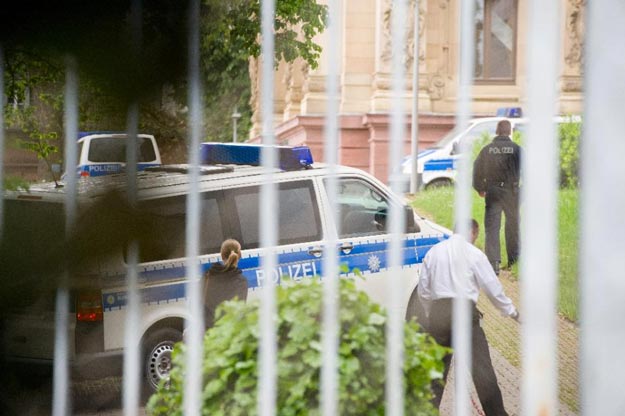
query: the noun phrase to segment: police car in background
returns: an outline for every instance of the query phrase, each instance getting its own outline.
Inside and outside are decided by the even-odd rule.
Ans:
[[[461,142],[473,143],[486,133],[492,138],[495,134],[497,123],[507,118],[511,123],[513,131],[523,131],[528,119],[522,117],[522,108],[502,108],[497,111],[496,117],[473,118],[464,130],[454,129],[447,134],[434,147],[418,153],[417,166],[420,186],[425,187],[445,186],[453,184],[455,180],[457,159]],[[402,163],[402,173],[409,177],[412,171],[412,160],[409,155]]]
[[[78,163],[77,172],[80,177],[92,177],[119,173],[124,170],[126,163],[126,146],[128,138],[127,133],[105,132],[80,132],[78,138]],[[161,157],[154,135],[138,134],[137,169],[142,170],[151,166],[161,165]]]
[[[498,109],[496,117],[473,118],[464,130],[453,129],[431,148],[417,154],[417,166],[420,186],[424,188],[451,185],[455,182],[457,162],[459,155],[460,143],[465,141],[473,145],[486,134],[492,139],[495,135],[497,124],[502,120],[507,119],[511,124],[513,133],[517,131],[523,134],[527,129],[528,119],[522,116],[522,109],[517,107],[507,107]],[[554,121],[557,124],[572,122],[581,123],[582,119],[579,115],[557,116]],[[402,173],[410,178],[412,170],[412,158],[408,155],[402,163]]]
[[[280,166],[273,174],[279,201],[277,216],[278,238],[277,252],[278,264],[271,276],[265,276],[261,264],[258,205],[261,184],[267,181],[268,170],[259,165],[261,145],[203,143],[201,153],[203,162],[199,186],[201,195],[200,260],[203,272],[220,259],[220,245],[227,238],[236,238],[242,244],[242,257],[239,266],[247,280],[251,299],[270,278],[279,283],[306,281],[323,276],[324,241],[334,235],[338,240],[337,251],[340,263],[348,268],[343,277],[353,276],[356,268],[366,277],[356,283],[375,300],[386,306],[406,309],[411,294],[417,283],[420,264],[428,249],[451,234],[448,230],[420,217],[383,183],[361,170],[345,167],[337,168],[339,214],[331,211],[327,186],[331,171],[323,164],[313,163],[308,147],[278,146]],[[185,240],[186,201],[189,190],[188,165],[164,165],[145,169],[137,174],[139,212],[152,235],[139,238],[139,290],[142,301],[140,325],[145,387],[150,390],[169,374],[171,353],[174,343],[181,340],[187,314]],[[121,245],[100,258],[91,260],[81,273],[82,282],[92,282],[95,288],[74,291],[74,312],[68,317],[72,361],[79,369],[96,359],[121,359],[123,352],[127,307],[126,264],[125,249]],[[49,308],[45,320],[16,311],[7,321],[5,328],[9,334],[5,348],[14,357],[25,359],[53,359],[53,308]],[[43,223],[46,219],[28,222],[19,220],[35,215],[62,214],[63,189],[50,184],[33,187],[27,192],[11,192],[6,195],[6,209],[10,232],[18,234],[31,224]],[[403,298],[400,305],[389,305],[390,279],[387,262],[390,235],[387,226],[386,216],[394,205],[402,205],[407,213],[403,239],[401,281]],[[125,175],[119,174],[79,181],[79,205],[82,218],[90,212],[88,207],[98,203],[98,198],[113,190],[124,191]]]

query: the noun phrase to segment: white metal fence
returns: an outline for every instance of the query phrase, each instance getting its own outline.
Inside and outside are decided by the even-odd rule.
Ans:
[[[625,97],[625,3],[621,0],[587,2],[586,89],[582,159],[580,280],[582,340],[582,413],[586,415],[625,415],[625,404],[620,379],[625,373],[625,359],[621,351],[625,338],[625,329],[620,322],[625,314],[625,283],[622,260],[625,249],[625,144],[620,123]],[[560,1],[531,0],[528,36],[528,105],[530,122],[523,167],[523,205],[521,270],[523,329],[523,361],[522,408],[525,415],[554,415],[558,412],[556,354],[557,216],[557,141],[553,125],[558,81]],[[188,204],[186,241],[189,313],[187,325],[188,357],[184,410],[187,415],[200,415],[200,391],[203,324],[200,299],[198,169],[193,169]],[[393,102],[389,181],[395,192],[403,189],[399,173],[404,114],[401,99],[405,83],[404,60],[407,0],[394,0],[392,25],[393,65]],[[276,415],[276,367],[275,286],[270,282],[262,290],[260,319],[261,334],[258,414]],[[322,414],[338,415],[337,381],[338,309],[336,271],[324,278]],[[129,289],[124,374],[124,414],[135,415],[139,406],[139,383],[138,316],[141,312],[137,288],[137,246],[132,244],[129,255],[128,282]],[[334,41],[330,42],[327,84],[328,103],[325,130],[325,160],[332,168],[337,164],[339,93],[342,1],[329,0],[329,34]],[[202,120],[202,90],[199,66],[199,0],[192,0],[190,9],[189,58],[189,164],[198,167]],[[57,294],[53,413],[58,416],[70,413],[67,330],[68,290],[65,282]],[[473,1],[461,1],[460,60],[458,68],[459,90],[457,125],[466,125],[470,116],[474,53]],[[403,311],[391,308],[387,334],[387,414],[403,414],[402,345]],[[274,144],[273,115],[273,0],[262,1],[262,111],[263,143]],[[456,361],[456,415],[466,415],[470,411],[466,372],[470,365],[470,321],[466,303],[459,302],[454,318]],[[276,213],[277,195],[274,184],[261,187],[260,218],[265,276],[276,266]],[[78,119],[76,61],[70,57],[67,61],[65,100],[65,165],[76,166]],[[456,224],[466,224],[470,203],[470,167],[466,157],[460,168],[456,192]],[[74,224],[76,213],[76,177],[68,175],[65,182],[67,228]],[[392,212],[392,253],[399,253],[403,211]],[[128,110],[128,132],[137,136],[137,107]],[[276,166],[276,153],[268,149],[263,154],[263,166]],[[325,256],[325,270],[338,271],[336,254]],[[135,24],[140,25],[140,7],[133,1]],[[335,181],[328,182],[332,202],[337,191]],[[136,169],[136,155],[130,154],[130,172]],[[392,268],[401,262],[397,255],[389,259]],[[5,136],[0,128],[0,161]],[[133,175],[129,175],[129,189],[136,189]],[[336,247],[336,240],[328,239],[326,248]]]

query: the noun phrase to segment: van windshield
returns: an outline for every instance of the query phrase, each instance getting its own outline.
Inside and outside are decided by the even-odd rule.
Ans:
[[[107,163],[126,163],[126,139],[117,137],[102,137],[100,138],[92,139],[90,143],[88,158],[90,162]],[[151,140],[145,137],[138,137],[139,144],[137,158],[137,162],[153,162],[157,158]]]

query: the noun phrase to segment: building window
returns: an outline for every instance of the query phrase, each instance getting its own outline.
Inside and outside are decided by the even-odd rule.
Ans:
[[[475,77],[476,81],[514,82],[515,78],[516,56],[517,6],[517,0],[476,0],[476,48]]]

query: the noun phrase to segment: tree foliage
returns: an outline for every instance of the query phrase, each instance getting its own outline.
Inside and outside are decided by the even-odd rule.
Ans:
[[[187,5],[176,0],[157,0],[143,3],[141,49],[136,54],[131,44],[130,1],[92,2],[59,1],[53,8],[46,1],[32,0],[18,6],[13,17],[9,12],[1,22],[0,39],[5,57],[5,90],[10,102],[22,103],[31,92],[31,107],[6,105],[5,110],[8,126],[20,128],[29,133],[34,131],[62,135],[63,86],[66,54],[75,55],[79,66],[80,118],[79,130],[124,130],[128,102],[140,102],[140,130],[156,134],[160,146],[166,140],[183,143],[186,137],[187,53]],[[231,136],[231,114],[235,105],[242,114],[239,129],[243,137],[251,123],[249,66],[249,58],[260,56],[260,0],[203,0],[201,8],[201,38],[200,55],[206,119],[205,134],[209,140],[228,140]],[[314,37],[324,29],[327,14],[326,7],[315,0],[276,0],[275,21],[275,60],[291,62],[299,57],[315,68],[322,48],[314,42]],[[164,97],[163,86],[167,86],[172,93]],[[173,104],[165,109],[162,103],[166,100]]]
[[[219,317],[214,327],[207,331],[204,340],[202,414],[219,415],[255,415],[258,385],[258,348],[259,344],[258,301],[248,302],[231,301],[223,304],[218,311]],[[277,415],[319,415],[320,371],[322,365],[321,336],[322,284],[316,280],[277,288],[277,329],[278,339],[277,376]],[[338,379],[339,415],[384,415],[385,369],[385,337],[386,311],[371,301],[365,293],[357,290],[352,279],[340,279],[340,290]],[[407,415],[427,415],[436,413],[431,404],[430,381],[442,378],[442,358],[449,350],[439,346],[427,335],[418,331],[417,323],[411,321],[406,324],[404,333],[405,359],[404,367],[405,399],[405,411]],[[147,405],[151,415],[182,415],[185,368],[185,345],[178,344],[173,355],[174,364],[169,387],[163,383]]]

